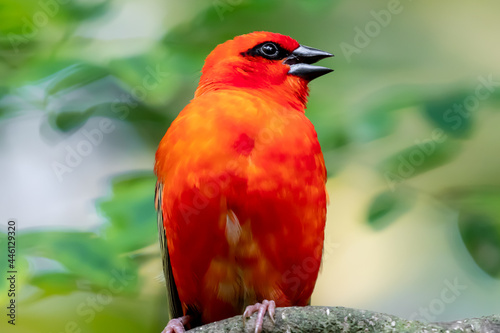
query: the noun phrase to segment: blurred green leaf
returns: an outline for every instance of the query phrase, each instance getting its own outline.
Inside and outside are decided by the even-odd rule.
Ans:
[[[80,127],[86,122],[91,115],[86,112],[72,111],[63,111],[65,112],[53,113],[49,114],[49,122],[54,124],[54,127],[64,132],[67,132]]]
[[[41,232],[22,233],[18,237],[20,246],[19,251],[25,255],[29,255],[48,258],[55,260],[62,264],[70,273],[80,278],[84,278],[99,286],[107,286],[110,280],[110,271],[124,272],[133,277],[136,282],[128,284],[128,290],[134,290],[137,282],[137,273],[135,265],[127,258],[120,255],[113,243],[100,237],[95,234],[86,232],[41,231]]]
[[[390,112],[391,110],[383,108],[377,108],[372,110],[368,113],[364,115],[356,125],[355,134],[356,134],[356,138],[362,142],[369,142],[388,135],[393,131],[397,123],[395,118]]]
[[[473,127],[473,118],[474,114],[466,110],[464,106],[464,100],[471,94],[464,91],[460,91],[427,101],[424,105],[424,110],[429,120],[439,128],[443,130],[448,134],[457,138],[465,138],[469,136]]]
[[[29,283],[34,286],[41,289],[44,293],[44,297],[52,295],[61,295],[68,294],[77,290],[77,283],[78,279],[76,275],[64,273],[47,273],[39,275],[32,277],[29,281]]]
[[[39,30],[44,29],[48,29],[47,25],[52,25],[67,24],[71,22],[76,22],[94,18],[99,15],[103,15],[109,7],[110,0],[100,0],[89,2],[68,1],[70,2],[26,0],[22,1],[8,0],[2,0],[0,15],[1,21],[0,28],[0,32],[6,33],[10,32],[18,34],[24,34],[29,35],[33,28]],[[45,21],[42,20],[45,16]],[[35,19],[37,20],[35,25]]]
[[[66,7],[67,19],[78,20],[85,20],[94,19],[99,16],[104,15],[109,8],[111,1],[109,0],[97,0],[99,1],[85,2],[69,2]]]
[[[359,103],[355,112],[360,114],[354,125],[355,127],[354,135],[357,141],[366,142],[372,141],[391,134],[395,129],[397,122],[396,112],[405,108],[417,105],[421,102],[422,98],[427,92],[424,87],[412,85],[395,86],[387,87],[369,95]]]
[[[460,214],[459,223],[460,231],[463,240],[469,252],[477,264],[487,273],[491,276],[500,279],[500,225],[499,220],[492,219],[491,216],[464,212]]]
[[[383,161],[379,166],[380,170],[386,175],[390,175],[397,180],[404,180],[434,169],[443,165],[451,161],[461,151],[461,147],[458,143],[440,136],[440,142],[435,141],[431,138],[422,141],[417,144],[403,150],[396,154],[391,156]]]
[[[367,215],[367,222],[374,230],[381,230],[387,227],[411,207],[411,203],[413,202],[413,196],[408,192],[403,193],[399,190],[397,191],[385,191],[377,195],[372,201],[369,207]]]
[[[145,174],[134,174],[121,176],[114,179],[112,187],[112,197],[101,201],[98,205],[102,214],[109,218],[110,224],[105,230],[106,238],[121,252],[127,252],[136,250],[154,243],[157,239],[157,217],[153,202],[156,177],[151,173]]]
[[[58,72],[46,89],[47,93],[51,95],[58,93],[64,90],[73,90],[79,87],[81,87],[104,77],[109,74],[108,70],[101,67],[81,63],[73,65]]]
[[[478,266],[491,276],[500,279],[500,190],[496,189],[477,189],[452,196],[453,199],[452,203],[459,211],[459,219],[458,223],[461,236],[469,252]]]

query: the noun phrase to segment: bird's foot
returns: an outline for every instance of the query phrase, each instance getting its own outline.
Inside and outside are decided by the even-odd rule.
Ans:
[[[271,319],[274,324],[275,320],[274,318],[276,305],[273,300],[267,301],[269,300],[263,300],[262,303],[257,303],[253,305],[247,306],[243,314],[243,322],[245,323],[246,318],[250,318],[253,313],[258,311],[258,313],[255,325],[255,333],[261,333],[263,325],[263,321],[266,311],[268,312]]]
[[[184,326],[188,324],[190,320],[190,316],[181,316],[183,317],[175,318],[170,320],[165,328],[162,332],[163,333],[184,333],[185,331]]]

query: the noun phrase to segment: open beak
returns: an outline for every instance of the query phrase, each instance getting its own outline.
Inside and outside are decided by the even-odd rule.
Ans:
[[[320,60],[328,57],[332,57],[333,55],[327,52],[306,46],[301,45],[291,53],[283,62],[291,67],[287,74],[298,76],[310,81],[318,77],[333,71],[332,69],[325,67],[310,65]]]

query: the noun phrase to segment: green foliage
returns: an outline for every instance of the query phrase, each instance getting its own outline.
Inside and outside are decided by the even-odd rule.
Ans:
[[[471,191],[454,195],[451,200],[451,204],[457,207],[460,214],[458,224],[461,236],[469,252],[478,266],[491,276],[500,279],[500,212],[499,208],[500,198],[500,189],[494,188],[480,188],[474,191]]]
[[[46,231],[32,232],[23,234],[19,236],[19,251],[25,256],[41,257],[54,260],[63,265],[65,269],[73,275],[63,277],[57,273],[53,276],[63,279],[66,283],[72,279],[83,279],[87,281],[97,288],[106,286],[109,282],[109,271],[121,271],[125,270],[127,274],[135,276],[135,280],[137,280],[137,268],[132,260],[119,254],[123,254],[112,243],[93,233],[82,232]],[[43,283],[47,286],[44,278],[39,277],[34,280],[37,283]],[[129,284],[128,287],[130,292],[136,290],[137,285]],[[65,288],[61,288],[61,292],[65,293],[69,292]],[[51,293],[55,292],[52,288]]]
[[[63,273],[51,273],[53,272],[35,276],[29,280],[31,285],[41,289],[45,295],[43,296],[61,295],[69,294],[73,292],[78,289],[78,276],[73,274]]]
[[[44,291],[44,297],[56,294],[67,294],[78,289],[77,282],[81,280],[86,281],[93,291],[107,287],[110,280],[110,272],[117,272],[130,276],[134,283],[127,284],[126,292],[133,293],[137,292],[138,284],[138,268],[135,256],[127,255],[133,251],[138,250],[155,242],[157,238],[156,215],[152,199],[155,181],[151,174],[121,176],[113,181],[113,197],[101,201],[99,205],[103,214],[109,218],[110,224],[103,226],[101,235],[85,232],[43,231],[26,233],[19,236],[19,249],[24,256],[41,257],[54,260],[63,265],[65,272],[59,272],[49,271],[43,274],[35,276],[28,282]]]
[[[394,222],[411,207],[413,196],[401,190],[396,191],[385,191],[377,195],[373,200],[368,210],[367,219],[369,225],[376,230],[381,230],[387,227]]]
[[[379,90],[375,93],[368,96],[363,100],[358,103],[358,107],[363,111],[357,121],[357,128],[355,133],[357,141],[368,142],[381,138],[391,134],[396,129],[398,118],[398,112],[402,112],[406,108],[412,107],[421,104],[427,93],[424,87],[412,85],[406,85],[402,86],[393,86]]]
[[[55,76],[50,82],[46,89],[46,93],[50,96],[58,93],[70,91],[88,84],[104,77],[110,73],[107,70],[99,67],[88,64],[75,64],[64,69],[55,74]]]
[[[103,215],[109,219],[110,223],[104,231],[107,241],[111,242],[118,251],[123,252],[129,252],[137,250],[152,244],[158,239],[156,222],[157,216],[154,207],[153,197],[156,180],[154,175],[149,173],[142,175],[131,175],[119,176],[113,180],[113,197],[101,201],[98,205]]]
[[[399,178],[404,178],[406,179],[434,169],[447,163],[457,156],[460,151],[458,143],[450,141],[439,142],[431,141],[426,141],[426,143],[419,143],[404,149],[383,161],[380,167],[383,172],[387,172],[394,175]]]
[[[463,106],[464,100],[471,94],[469,93],[459,91],[452,94],[453,95],[443,96],[426,102],[424,110],[429,119],[448,134],[455,137],[460,138],[466,137],[471,134],[473,123],[473,116],[463,116],[458,113],[453,116],[457,118],[452,118],[451,113],[454,107],[461,106],[464,114],[468,113]]]

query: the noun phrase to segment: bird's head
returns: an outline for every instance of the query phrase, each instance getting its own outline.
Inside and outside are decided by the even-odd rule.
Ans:
[[[308,82],[333,70],[328,68],[311,65],[324,58],[333,56],[332,54],[313,48],[301,45],[290,37],[276,33],[264,32],[254,32],[249,34],[238,36],[217,46],[206,58],[196,96],[200,95],[209,91],[220,89],[250,89],[259,94],[268,94],[281,102],[303,110],[308,96]]]

